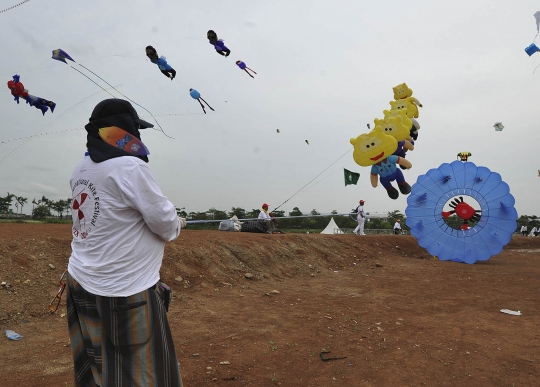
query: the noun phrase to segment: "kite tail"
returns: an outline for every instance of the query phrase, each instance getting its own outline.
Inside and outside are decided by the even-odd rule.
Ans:
[[[143,109],[149,113],[155,121],[160,129],[164,135],[170,138],[174,138],[172,137],[167,135],[164,131],[159,123],[152,113],[144,107],[132,100],[128,97],[122,93],[98,75],[83,65],[79,63],[79,66],[83,67],[85,69],[90,72],[104,82],[121,95],[130,101]]]

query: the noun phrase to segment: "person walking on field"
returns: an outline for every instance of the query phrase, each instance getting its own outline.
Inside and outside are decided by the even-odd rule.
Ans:
[[[185,219],[178,217],[174,206],[162,193],[148,164],[148,150],[142,142],[139,130],[154,126],[140,119],[130,102],[119,99],[107,99],[96,105],[86,126],[88,151],[75,168],[70,181],[72,193],[72,252],[68,262],[67,279],[67,316],[74,370],[74,387],[122,387],[143,386],[182,387],[179,365],[166,313],[171,296],[170,288],[159,281],[165,242],[175,240],[186,224]]]
[[[520,233],[521,231],[522,236],[526,236],[527,234],[527,226],[523,225],[521,228]]]
[[[358,225],[353,232],[356,235],[365,235],[364,230],[365,219],[365,214],[363,206],[364,206],[364,200],[360,200],[359,202],[359,206],[354,210],[357,214],[357,219]]]

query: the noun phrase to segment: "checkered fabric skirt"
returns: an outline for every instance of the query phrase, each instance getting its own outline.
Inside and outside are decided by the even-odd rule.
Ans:
[[[250,220],[248,221],[244,221],[241,227],[241,232],[266,233],[267,232],[267,228],[263,220]]]
[[[129,297],[109,297],[97,296],[85,291],[79,283],[68,274],[67,314],[72,353],[74,361],[75,387],[182,387],[179,367],[167,318],[165,308],[156,290],[149,289]]]

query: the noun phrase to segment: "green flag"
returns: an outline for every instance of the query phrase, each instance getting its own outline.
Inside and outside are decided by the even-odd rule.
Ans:
[[[356,185],[359,179],[360,175],[359,173],[348,171],[350,170],[344,169],[345,185],[346,186],[352,184],[352,185]]]

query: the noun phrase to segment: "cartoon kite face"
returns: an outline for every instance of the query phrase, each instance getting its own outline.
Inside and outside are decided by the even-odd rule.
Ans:
[[[390,101],[391,109],[392,110],[400,110],[407,109],[407,116],[410,118],[418,118],[419,115],[417,106],[416,105],[413,101],[413,97],[407,97],[402,99],[394,101]]]
[[[406,115],[405,109],[396,111],[396,115],[391,117],[389,116],[382,119],[374,119],[375,127],[380,126],[385,134],[393,136],[397,141],[402,141],[407,139],[410,135],[410,129],[412,125],[412,122]]]
[[[354,147],[353,158],[358,165],[365,166],[369,166],[378,163],[394,153],[397,148],[397,140],[393,137],[384,133],[381,126],[376,126],[372,131],[366,134],[362,134],[356,138],[351,138],[350,142]]]
[[[405,99],[403,98],[411,97],[413,93],[412,89],[409,88],[406,83],[403,83],[394,87],[393,86],[394,98],[396,100]]]

